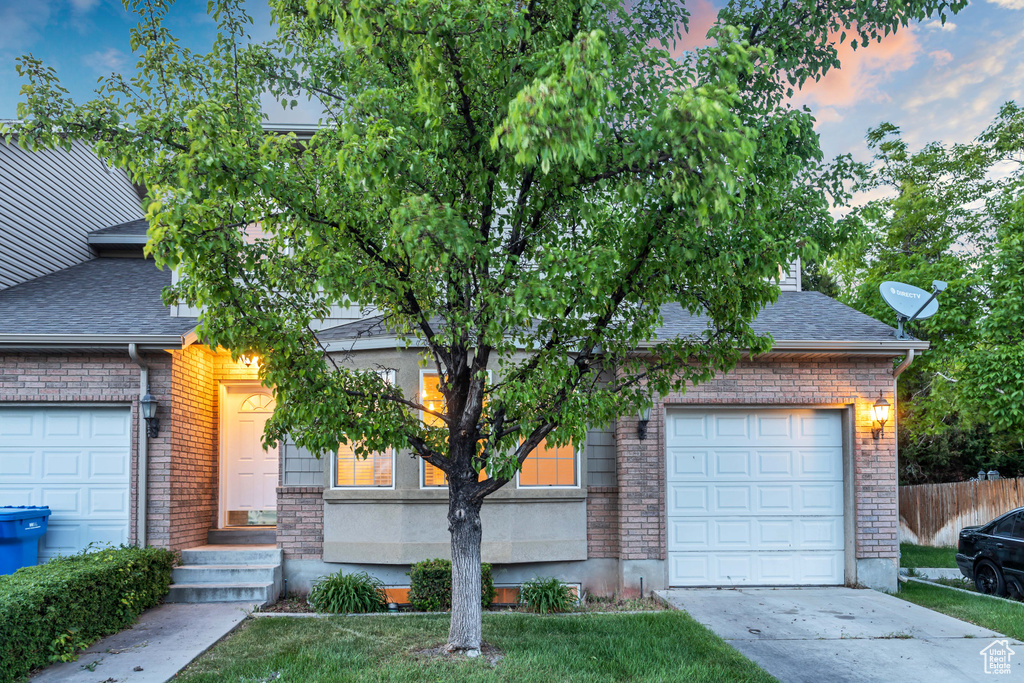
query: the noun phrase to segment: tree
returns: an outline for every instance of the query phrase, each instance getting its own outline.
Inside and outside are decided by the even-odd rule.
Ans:
[[[221,30],[211,52],[201,56],[180,47],[162,24],[168,8],[163,0],[131,0],[141,19],[130,40],[139,57],[138,76],[104,79],[92,103],[72,104],[52,70],[29,56],[18,67],[29,81],[16,132],[22,145],[66,146],[71,138],[90,140],[98,153],[130,171],[149,190],[150,252],[180,276],[165,298],[205,308],[199,331],[206,343],[265,357],[260,378],[275,391],[278,407],[266,430],[268,442],[288,434],[300,445],[325,454],[350,441],[360,456],[389,447],[408,448],[447,475],[454,577],[449,649],[472,651],[480,648],[480,508],[486,497],[506,484],[540,441],[562,445],[665,394],[732,368],[744,348],[759,354],[771,345],[749,327],[759,308],[776,297],[779,268],[814,247],[802,239],[804,227],[828,222],[828,191],[841,192],[838,175],[823,166],[811,116],[785,104],[792,88],[837,66],[836,39],[868,44],[912,20],[962,7],[966,1],[915,0],[871,5],[834,2],[731,2],[710,34],[715,44],[674,60],[667,50],[687,26],[687,10],[674,0],[629,5],[618,0],[327,1],[276,0],[271,3],[279,34],[270,44],[251,45],[245,32],[249,22],[238,0],[210,3]],[[328,306],[352,302],[372,307],[439,372],[445,406],[433,411],[371,371],[354,371],[325,352],[309,323],[327,316]],[[308,142],[263,131],[259,97],[268,92],[288,107],[306,98],[324,110],[319,131]],[[708,330],[698,337],[655,340],[665,304],[708,315]],[[260,223],[263,237],[246,241],[244,228]]]
[[[996,465],[1022,471],[1020,434],[1024,425],[1024,348],[1021,344],[1022,305],[1021,270],[1024,266],[1022,204],[1024,145],[1024,114],[1010,102],[986,131],[970,144],[946,145],[935,142],[912,154],[896,127],[886,123],[868,132],[868,145],[876,151],[873,169],[862,180],[858,190],[883,191],[883,196],[853,209],[847,220],[862,223],[861,234],[827,261],[825,271],[846,284],[841,299],[878,319],[893,321],[894,315],[878,295],[878,284],[889,279],[929,288],[933,279],[949,281],[936,315],[907,327],[917,337],[929,340],[933,347],[900,378],[900,441],[901,475],[908,481],[956,480]]]

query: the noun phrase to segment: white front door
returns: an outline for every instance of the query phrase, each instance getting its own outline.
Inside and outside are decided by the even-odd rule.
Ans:
[[[0,505],[47,505],[52,512],[48,522],[48,530],[40,545],[39,560],[46,561],[58,555],[73,555],[93,544],[97,547],[127,543],[129,539],[129,492],[131,433],[131,410],[127,407],[79,407],[68,405],[49,407],[0,407]]]
[[[842,423],[839,410],[758,409],[754,410],[671,411],[666,417],[667,473],[667,520],[669,583],[674,586],[726,585],[836,585],[844,582],[843,475]]]
[[[253,384],[224,385],[222,411],[222,450],[223,454],[221,522],[222,526],[272,526],[276,524],[276,490],[278,479],[278,448],[264,449],[262,443],[263,428],[274,410],[274,401],[269,389]]]

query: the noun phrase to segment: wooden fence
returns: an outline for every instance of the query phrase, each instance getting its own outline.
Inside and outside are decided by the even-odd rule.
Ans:
[[[906,486],[899,487],[900,540],[904,542],[936,547],[957,545],[959,532],[963,527],[982,524],[1012,509],[1024,506],[1024,478]]]

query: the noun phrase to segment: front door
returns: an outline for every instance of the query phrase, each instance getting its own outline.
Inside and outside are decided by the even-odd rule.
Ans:
[[[274,526],[276,522],[276,488],[278,480],[278,448],[264,449],[261,442],[264,428],[274,409],[274,400],[268,388],[253,384],[224,385],[222,408],[222,445],[223,461],[221,477],[221,526],[226,527],[251,526]]]

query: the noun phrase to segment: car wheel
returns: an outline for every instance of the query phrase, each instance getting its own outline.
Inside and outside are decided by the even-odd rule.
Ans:
[[[1006,592],[1006,584],[1002,573],[996,565],[990,561],[986,560],[982,560],[975,568],[975,584],[978,592],[990,595],[1004,596]]]

